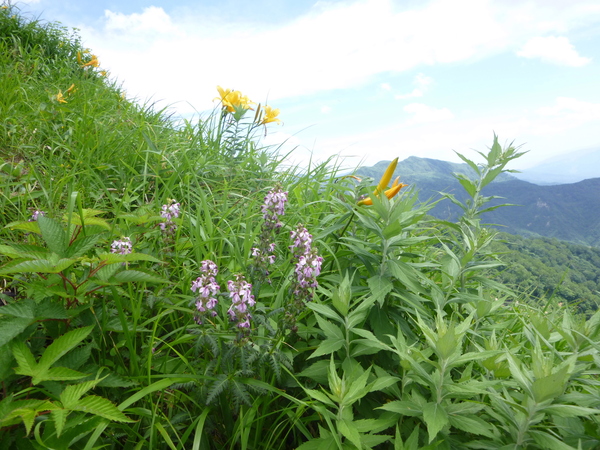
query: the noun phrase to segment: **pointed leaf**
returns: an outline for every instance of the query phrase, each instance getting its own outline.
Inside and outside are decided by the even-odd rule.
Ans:
[[[64,334],[47,347],[40,359],[39,364],[42,369],[47,369],[65,354],[80,343],[84,339],[88,336],[94,327],[92,324],[91,326],[74,329]]]
[[[118,273],[111,278],[118,282],[137,282],[160,283],[168,283],[169,281],[163,278],[157,276],[153,274],[147,273],[140,270],[125,270]]]
[[[431,403],[427,403],[423,409],[423,418],[427,426],[429,437],[429,442],[430,444],[440,431],[447,425],[449,421],[448,416],[445,410],[442,405],[435,403],[429,402]]]
[[[51,416],[54,421],[56,430],[57,437],[60,437],[64,428],[68,414],[71,412],[66,409],[56,409],[51,412]]]
[[[36,223],[39,225],[40,231],[43,238],[51,252],[55,253],[58,255],[64,256],[67,249],[67,237],[65,231],[59,222],[51,218],[44,216],[39,216]]]
[[[28,347],[24,342],[20,341],[21,342],[14,342],[12,346],[12,352],[18,365],[18,366],[15,370],[16,374],[34,377],[38,370],[37,364],[35,358]]]
[[[112,421],[125,422],[134,422],[134,421],[125,416],[114,404],[107,399],[97,396],[92,395],[80,399],[76,407],[71,409],[78,411],[89,413],[105,418]]]

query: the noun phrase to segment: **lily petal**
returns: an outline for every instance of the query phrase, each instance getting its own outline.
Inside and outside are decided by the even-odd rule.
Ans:
[[[382,177],[374,193],[376,195],[384,190],[388,185],[396,168],[398,161],[398,157],[396,157],[389,165]]]

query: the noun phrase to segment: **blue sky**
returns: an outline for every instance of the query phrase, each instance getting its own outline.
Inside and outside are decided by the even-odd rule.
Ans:
[[[459,162],[453,150],[475,157],[473,150],[486,150],[495,131],[502,142],[513,141],[530,152],[512,167],[524,169],[561,154],[600,146],[600,3],[596,0],[460,0],[404,1],[382,0],[330,1],[286,0],[185,0],[129,1],[83,0],[30,0],[16,3],[23,12],[47,21],[59,21],[65,26],[78,28],[84,45],[98,55],[102,67],[123,84],[129,97],[169,106],[176,115],[187,117],[213,109],[217,85],[242,91],[253,100],[280,109],[283,125],[271,125],[266,141],[273,144],[285,142],[288,149],[293,148],[292,161],[302,163],[311,158],[321,160],[338,154],[348,167],[413,155]]]

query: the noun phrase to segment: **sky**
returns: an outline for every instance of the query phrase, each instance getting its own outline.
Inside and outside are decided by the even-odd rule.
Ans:
[[[529,153],[509,167],[523,170],[569,152],[600,148],[600,2],[596,0],[252,0],[31,0],[14,2],[24,14],[78,29],[83,44],[98,56],[101,67],[123,86],[129,98],[167,108],[176,116],[196,121],[218,106],[216,86],[239,90],[254,101],[280,109],[281,125],[270,124],[264,142],[290,151],[290,162],[302,164],[334,157],[345,166],[371,165],[379,161],[415,156],[460,162],[454,150],[478,161],[474,150],[485,151],[491,144],[495,132],[503,144],[513,143]]]

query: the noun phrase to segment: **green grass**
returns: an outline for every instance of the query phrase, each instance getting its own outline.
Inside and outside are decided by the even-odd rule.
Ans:
[[[261,148],[256,136],[266,131],[251,111],[241,118],[217,105],[213,114],[182,123],[169,112],[126,99],[119,85],[95,67],[81,67],[91,57],[72,33],[59,25],[26,18],[13,7],[0,10],[0,197],[3,210],[0,249],[1,306],[0,311],[0,440],[4,448],[113,449],[364,449],[479,448],[484,449],[597,448],[600,440],[598,386],[600,313],[587,319],[564,307],[541,305],[489,278],[501,261],[492,248],[495,234],[478,223],[487,202],[480,194],[491,170],[500,175],[508,162],[518,156],[513,148],[501,149],[495,140],[478,177],[463,182],[471,192],[463,217],[455,223],[435,221],[426,215],[432,205],[418,203],[415,190],[404,190],[392,199],[373,197],[373,207],[356,207],[360,195],[372,194],[374,187],[337,174],[335,164],[285,169],[277,149]],[[301,223],[312,236],[310,258],[323,257],[318,286],[300,285],[290,234]],[[198,311],[191,283],[199,277],[206,259],[218,265],[215,315]],[[228,313],[234,300],[228,295],[228,283],[241,277],[252,284],[251,328],[238,328]],[[279,186],[289,194],[280,228],[268,228],[261,209],[266,194]],[[265,267],[253,256],[253,248],[266,249],[273,242],[275,262]],[[134,252],[126,255],[111,253],[111,242],[130,237]],[[179,202],[181,214],[169,226],[160,208]],[[46,215],[30,221],[35,210]]]

